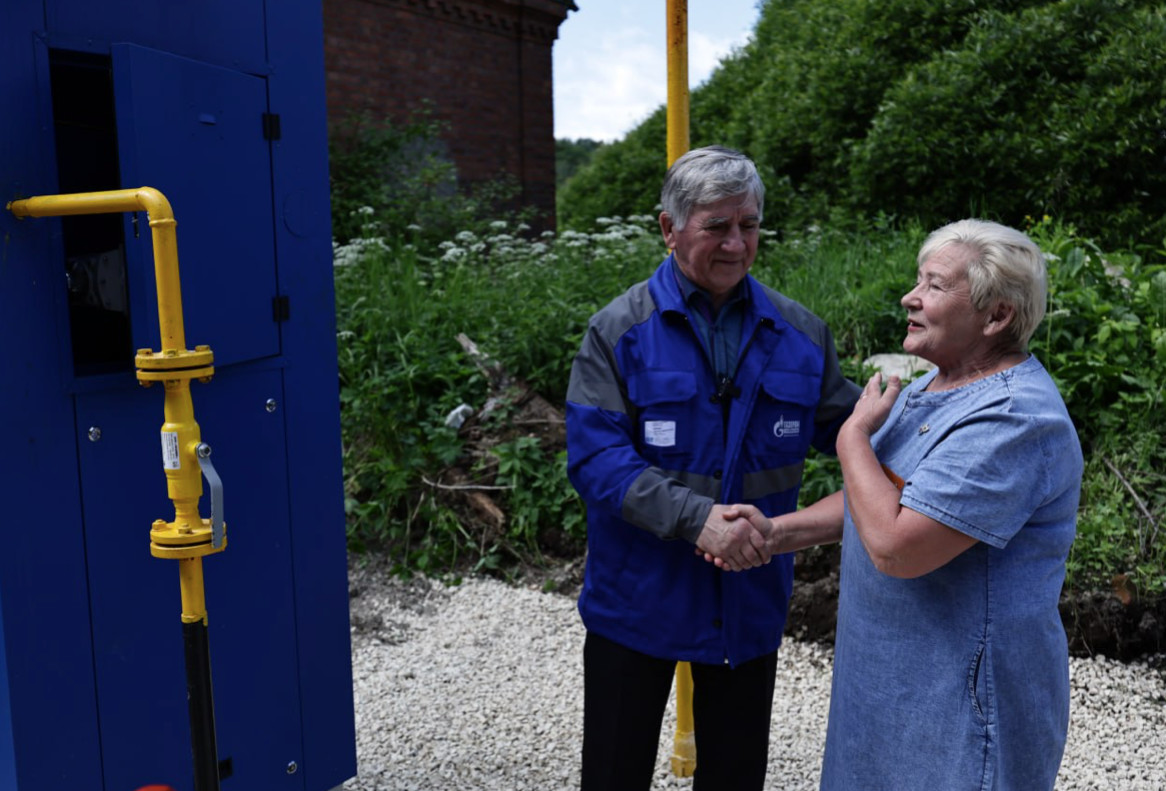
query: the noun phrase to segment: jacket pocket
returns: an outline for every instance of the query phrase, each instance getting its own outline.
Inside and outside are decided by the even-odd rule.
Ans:
[[[638,373],[627,378],[628,398],[636,408],[636,446],[648,459],[692,454],[699,436],[699,406],[696,398],[698,390],[695,374],[687,371],[666,371],[657,370]]]
[[[750,424],[751,428],[746,437],[746,444],[754,457],[767,462],[798,460],[803,457],[813,436],[814,427],[813,422],[820,393],[820,380],[816,377],[795,373],[775,373],[766,374],[761,381]]]

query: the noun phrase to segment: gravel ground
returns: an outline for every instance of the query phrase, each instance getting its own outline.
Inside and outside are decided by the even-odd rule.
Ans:
[[[342,786],[343,791],[432,791],[482,789],[548,791],[578,788],[582,714],[582,628],[572,597],[507,585],[491,579],[469,579],[457,588],[417,579],[406,583],[371,568],[353,568],[350,575],[358,776]],[[1071,660],[1072,711],[1068,745],[1056,788],[1063,790],[1161,791],[1166,788],[1166,656],[1126,665],[1101,657]],[[769,764],[770,787],[793,791],[816,791],[827,716],[832,653],[829,647],[786,639],[780,652]],[[691,779],[675,777],[669,769],[676,715],[671,703],[662,730],[653,790],[692,788]]]

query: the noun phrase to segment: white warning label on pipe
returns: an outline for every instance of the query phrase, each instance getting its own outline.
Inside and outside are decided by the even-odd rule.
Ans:
[[[161,431],[161,440],[163,463],[164,469],[170,469],[177,470],[181,468],[179,455],[178,436],[177,432],[173,432]]]

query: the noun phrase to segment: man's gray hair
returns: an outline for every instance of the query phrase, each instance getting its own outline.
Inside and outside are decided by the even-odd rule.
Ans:
[[[661,207],[670,217],[677,231],[683,229],[694,208],[711,204],[727,198],[741,196],[754,199],[757,203],[759,220],[763,207],[765,189],[753,161],[740,152],[721,146],[709,146],[692,150],[678,158],[669,169],[665,177],[661,193]]]
[[[1014,308],[1015,314],[1010,330],[1013,339],[1023,351],[1045,314],[1047,295],[1047,267],[1045,258],[1038,246],[1025,234],[1013,228],[992,222],[975,219],[964,219],[944,226],[932,232],[921,247],[917,259],[920,265],[938,251],[953,244],[962,246],[971,252],[972,257],[967,266],[971,304],[977,310],[982,310],[997,302],[1007,303]]]

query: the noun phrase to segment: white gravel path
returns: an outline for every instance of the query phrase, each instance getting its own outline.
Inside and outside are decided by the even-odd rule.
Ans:
[[[342,786],[343,791],[467,791],[473,789],[553,791],[578,788],[582,714],[582,628],[572,597],[509,586],[491,579],[469,579],[456,588],[416,579],[408,583],[359,567],[352,575],[353,662],[359,775]],[[1128,665],[1097,657],[1071,660],[1072,714],[1067,750],[1056,786],[1060,790],[1164,791],[1166,781],[1166,656]],[[786,791],[816,791],[826,723],[832,655],[828,647],[786,640],[780,650],[769,765],[769,787]],[[662,731],[653,791],[691,788],[691,779],[674,777],[669,769],[676,715],[671,704]]]

